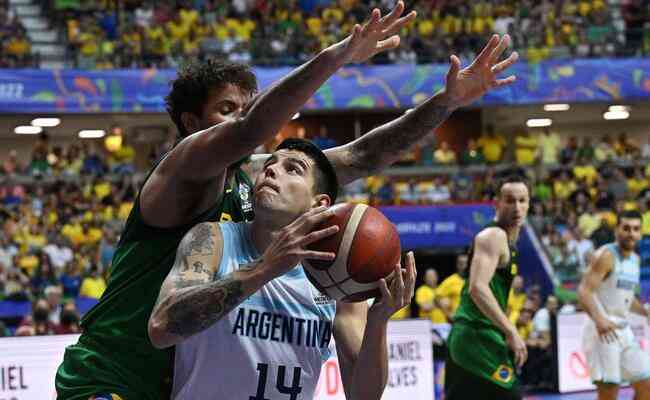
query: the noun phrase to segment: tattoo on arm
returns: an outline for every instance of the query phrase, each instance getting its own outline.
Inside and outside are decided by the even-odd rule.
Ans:
[[[241,281],[228,277],[215,282],[185,289],[187,290],[177,294],[174,303],[170,305],[167,314],[168,319],[167,328],[169,332],[184,337],[188,337],[205,329],[213,324],[230,311],[243,300]]]
[[[166,307],[166,320],[167,330],[171,333],[185,338],[205,330],[231,311],[246,298],[243,288],[241,272],[253,269],[258,262],[254,262],[225,277],[210,276],[210,272],[204,269],[201,273],[202,279],[186,279],[179,277],[176,281],[177,292],[160,306]]]
[[[396,119],[373,130],[356,141],[345,147],[345,155],[341,154],[342,162],[337,167],[350,168],[349,174],[355,178],[371,175],[380,171],[384,168],[399,160],[403,153],[430,134],[438,126],[447,119],[450,114],[449,108],[434,96],[416,109]]]

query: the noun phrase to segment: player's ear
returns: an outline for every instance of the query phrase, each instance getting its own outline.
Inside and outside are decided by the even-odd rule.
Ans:
[[[332,205],[330,196],[326,194],[318,194],[320,195],[316,195],[314,207],[324,206],[328,207]]]
[[[181,121],[186,131],[190,134],[196,132],[200,130],[200,123],[199,119],[195,114],[188,112],[183,112],[181,115]]]

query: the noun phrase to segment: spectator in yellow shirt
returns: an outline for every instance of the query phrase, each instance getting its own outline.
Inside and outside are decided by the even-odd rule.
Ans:
[[[535,310],[534,306],[531,301],[526,301],[519,311],[515,313],[512,313],[509,319],[515,326],[519,335],[524,341],[528,340],[530,335],[533,330],[533,323],[532,318],[536,310]]]
[[[515,140],[516,149],[515,151],[516,161],[519,166],[529,166],[534,164],[536,160],[538,151],[538,142],[537,138],[532,136],[528,130],[525,130],[522,134],[517,136]]]
[[[90,270],[90,275],[85,278],[82,282],[81,287],[79,293],[80,296],[89,298],[100,299],[102,295],[106,288],[106,283],[103,277],[99,273],[97,266],[93,265]]]
[[[522,309],[526,300],[526,294],[524,288],[524,281],[522,275],[517,275],[513,280],[510,291],[508,299],[508,307],[511,317],[513,313],[519,313]]]
[[[6,53],[12,56],[21,62],[25,60],[31,52],[31,45],[25,33],[20,28],[16,33],[16,34],[10,37],[5,44],[5,49]]]
[[[577,186],[575,181],[569,178],[569,174],[565,171],[562,171],[559,178],[554,181],[553,187],[555,196],[559,199],[563,200],[568,199],[571,195],[576,190]]]
[[[539,144],[541,152],[541,159],[543,164],[557,164],[558,160],[559,152],[561,144],[560,136],[556,132],[552,132],[548,127],[543,130],[538,139]]]
[[[432,268],[430,268],[425,271],[424,282],[415,292],[415,301],[419,309],[418,317],[429,319],[434,323],[446,323],[447,319],[445,315],[439,307],[438,308],[436,297],[436,290],[438,282],[438,276],[436,270]]]
[[[451,149],[446,141],[441,141],[440,146],[434,153],[434,160],[436,164],[447,165],[456,163],[456,156],[455,152]]]
[[[629,179],[627,181],[628,188],[628,192],[632,194],[632,196],[636,198],[641,192],[650,186],[650,180],[644,176],[643,172],[640,167],[636,167],[634,171],[634,175]]]
[[[181,41],[189,34],[190,27],[184,24],[180,17],[180,14],[176,14],[173,19],[166,24],[166,28],[170,38],[172,47],[180,45]]]
[[[501,161],[503,156],[503,152],[506,142],[502,136],[495,133],[493,125],[488,125],[486,129],[486,133],[480,136],[478,140],[478,144],[482,151],[488,163],[497,163]]]
[[[456,264],[456,268],[457,272],[446,278],[436,289],[436,296],[441,304],[447,303],[450,307],[447,309],[442,308],[449,320],[452,317],[460,303],[461,294],[465,281],[465,272],[468,267],[468,255],[462,254],[457,257]]]
[[[584,157],[580,157],[577,162],[573,170],[573,174],[578,181],[584,180],[589,187],[593,186],[597,179],[598,179],[599,175],[595,167],[587,161]]]

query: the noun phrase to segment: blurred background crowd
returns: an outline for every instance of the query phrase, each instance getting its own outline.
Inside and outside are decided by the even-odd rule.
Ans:
[[[97,1],[75,0],[44,0],[42,14],[47,26],[35,25],[34,30],[48,29],[55,33],[57,43],[64,47],[65,52],[61,54],[71,67],[87,69],[174,67],[189,57],[202,58],[216,56],[259,65],[288,65],[302,63],[318,51],[339,40],[367,15],[371,7],[392,8],[396,0],[238,0],[228,1],[206,0],[184,0],[157,2],[151,0]],[[645,55],[650,49],[650,3],[643,0],[606,1],[602,0],[545,0],[541,1],[487,0],[476,1],[454,0],[419,0],[408,3],[408,8],[418,10],[418,20],[402,32],[403,44],[400,48],[373,59],[376,64],[446,62],[451,52],[471,60],[483,37],[492,32],[512,34],[515,49],[531,63],[550,58],[589,57],[628,57]],[[18,15],[9,11],[7,0],[0,2],[0,38],[6,66],[38,66],[41,51],[31,43],[43,39],[23,26]]]

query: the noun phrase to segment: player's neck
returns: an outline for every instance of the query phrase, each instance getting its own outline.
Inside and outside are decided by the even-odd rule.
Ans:
[[[518,239],[521,228],[520,226],[510,226],[512,227],[504,226],[497,218],[494,220],[497,225],[506,231],[509,243],[512,244],[516,243]]]
[[[627,250],[622,247],[617,241],[616,244],[616,245],[620,253],[622,258],[628,258],[633,252],[633,250]]]
[[[271,221],[266,221],[263,217],[261,218],[256,215],[255,219],[251,224],[251,239],[255,248],[259,254],[263,254],[269,245],[276,239],[284,225],[273,224]]]

